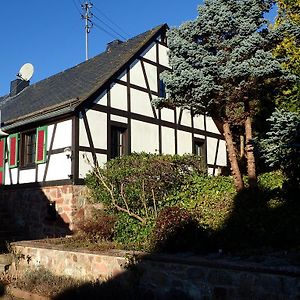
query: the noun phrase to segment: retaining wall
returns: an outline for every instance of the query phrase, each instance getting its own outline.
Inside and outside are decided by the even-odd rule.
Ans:
[[[150,299],[240,299],[300,299],[300,268],[289,266],[262,266],[258,264],[229,261],[221,258],[205,258],[189,256],[145,255],[120,251],[99,252],[81,251],[69,251],[45,248],[43,244],[25,242],[13,243],[18,254],[23,254],[24,259],[19,260],[18,267],[18,272],[22,272],[42,266],[59,275],[69,275],[73,277],[88,280],[98,279],[132,281],[130,284],[141,290]],[[128,262],[134,260],[137,264],[130,264],[128,270]]]

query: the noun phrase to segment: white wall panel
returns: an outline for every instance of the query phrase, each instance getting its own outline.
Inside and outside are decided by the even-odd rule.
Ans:
[[[183,110],[181,119],[181,123],[180,124],[182,125],[191,127],[192,126],[191,121],[191,114],[189,110]]]
[[[17,184],[18,169],[19,168],[13,168],[15,169],[11,169],[12,181],[13,184]]]
[[[106,149],[107,145],[107,114],[105,113],[92,110],[88,110],[86,114],[91,134],[94,146],[94,147],[102,149]]]
[[[216,125],[215,124],[215,123],[211,117],[207,117],[206,120],[206,126],[207,131],[219,134],[220,133]]]
[[[224,140],[220,140],[219,147],[218,155],[217,160],[217,165],[226,166],[227,164],[227,159],[226,144]]]
[[[123,71],[125,72],[122,72],[122,74],[116,78],[122,81],[127,82],[127,71]]]
[[[113,121],[122,123],[126,124],[128,123],[128,119],[125,117],[115,115],[111,115],[111,121]]]
[[[38,164],[38,181],[41,182],[43,181],[44,176],[46,167],[46,163],[42,164]]]
[[[36,175],[35,167],[34,169],[20,170],[19,177],[19,183],[26,183],[35,182],[35,173]]]
[[[205,136],[204,135],[196,134],[195,132],[194,137],[196,137],[194,138],[205,139]]]
[[[131,110],[133,113],[137,113],[143,115],[154,117],[153,114],[152,108],[148,93],[143,92],[138,90],[132,89],[130,89],[131,97]]]
[[[146,88],[146,84],[142,68],[141,63],[139,60],[135,60],[135,61],[130,67],[130,83],[133,84]]]
[[[170,67],[169,62],[168,52],[168,48],[162,45],[159,45],[159,63],[164,66],[169,67]]]
[[[47,172],[46,181],[53,180],[69,179],[69,175],[71,174],[71,159],[68,159],[64,153],[58,153],[60,154],[55,154],[51,155],[49,162],[48,170]]]
[[[141,56],[154,62],[156,62],[156,45],[154,41],[141,55]]]
[[[84,122],[82,116],[82,115],[80,112],[79,119],[79,145],[82,146],[89,147],[89,143],[87,134]]]
[[[54,125],[52,124],[53,125],[48,125],[47,130],[47,150],[51,149],[50,148],[50,146],[51,142],[53,133]]]
[[[194,117],[194,128],[202,130],[205,130],[204,121],[204,115],[197,115],[195,116]]]
[[[86,174],[93,168],[93,160],[92,153],[90,152],[86,152],[80,151],[79,154],[79,178],[85,178]],[[107,155],[105,154],[96,154],[96,157],[99,165],[102,166],[106,163],[107,159]],[[89,159],[90,163],[88,162]]]
[[[175,130],[171,128],[165,127],[163,127],[161,128],[162,132],[162,153],[165,154],[175,154]]]
[[[161,109],[161,119],[165,121],[168,121],[174,123],[174,110],[168,108],[165,108]]]
[[[54,149],[65,148],[63,147],[71,146],[72,142],[72,120],[66,120],[68,121],[64,121],[57,124],[57,126],[54,139],[53,148]]]
[[[102,105],[107,106],[107,94],[106,92],[107,91],[103,92],[98,96],[94,102],[94,103]]]
[[[111,107],[127,111],[127,87],[123,85],[116,83],[111,86],[110,94],[111,100]]]
[[[158,87],[157,78],[157,67],[147,63],[144,63],[145,68],[147,76],[147,78],[150,88],[151,91],[153,91],[157,92]]]
[[[214,138],[207,137],[207,163],[210,164],[214,164],[216,152],[217,146],[217,142],[218,140]]]
[[[178,136],[177,144],[178,150],[177,148],[178,152],[177,153],[182,155],[183,154],[188,153],[192,153],[192,134],[190,133],[178,130],[177,132]]]
[[[157,152],[159,148],[159,144],[158,127],[157,125],[147,123],[134,120],[132,120],[131,127],[131,151],[134,152],[141,152],[143,151],[153,153]]]

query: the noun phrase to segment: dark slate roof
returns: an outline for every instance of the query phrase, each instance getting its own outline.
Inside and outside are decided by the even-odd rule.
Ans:
[[[60,114],[66,111],[66,107],[70,111],[89,98],[92,94],[96,92],[115,75],[156,37],[157,34],[166,29],[166,24],[154,28],[122,43],[112,43],[110,49],[93,58],[78,65],[27,87],[14,97],[0,97],[0,108],[2,112],[2,122],[4,122],[3,128],[10,127],[14,127],[14,125],[10,125],[22,120],[31,118],[38,115],[56,111]]]

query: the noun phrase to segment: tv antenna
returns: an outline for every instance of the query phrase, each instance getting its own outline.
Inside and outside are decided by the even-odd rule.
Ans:
[[[88,60],[88,44],[89,40],[88,39],[88,35],[90,32],[90,30],[93,25],[92,21],[90,20],[92,17],[92,15],[90,11],[93,6],[93,5],[91,2],[87,1],[85,3],[81,5],[82,9],[83,9],[84,13],[81,17],[85,20],[85,35],[86,53],[86,60]]]
[[[28,63],[25,63],[20,69],[17,75],[17,77],[18,77],[23,80],[25,81],[29,81],[31,78],[34,72],[34,68],[32,64]]]

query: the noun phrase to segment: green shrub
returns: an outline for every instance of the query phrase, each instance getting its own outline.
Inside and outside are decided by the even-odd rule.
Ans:
[[[231,212],[233,207],[233,199],[236,193],[231,177],[219,176],[218,177],[198,175],[193,175],[186,180],[185,184],[182,185],[180,189],[168,197],[166,200],[167,206],[178,206],[189,210],[196,211],[201,215],[199,222],[202,226],[208,230],[219,230]]]
[[[124,212],[142,222],[145,223],[147,219],[155,217],[160,208],[164,206],[164,200],[166,196],[180,188],[187,177],[194,173],[201,174],[206,173],[200,157],[191,155],[186,155],[182,156],[176,155],[160,155],[143,153],[139,154],[133,153],[134,154],[113,159],[108,161],[103,168],[96,166],[93,170],[86,178],[86,185],[90,188],[92,198],[96,201],[103,202],[110,208]]]
[[[142,223],[125,213],[118,213],[118,219],[115,225],[115,234],[114,241],[121,244],[125,246],[126,249],[131,247],[137,250],[141,248],[147,251],[149,238],[154,226],[154,221],[149,219],[148,219],[147,223]]]
[[[114,228],[117,218],[113,215],[108,215],[105,211],[101,210],[93,210],[93,214],[90,218],[81,220],[76,224],[78,232],[78,234],[82,236],[91,242],[106,241],[112,241],[114,233]]]
[[[207,240],[205,237],[204,232],[200,226],[196,218],[187,210],[182,208],[176,207],[165,207],[159,214],[157,218],[155,226],[151,238],[151,247],[153,251],[164,252],[194,251],[202,249],[207,248]]]

